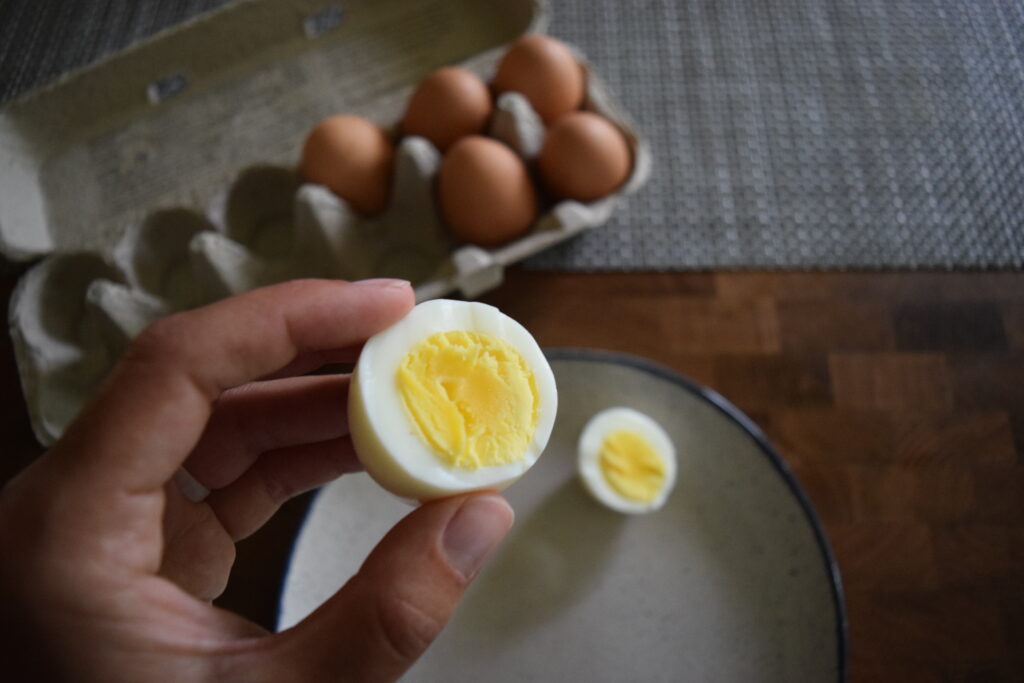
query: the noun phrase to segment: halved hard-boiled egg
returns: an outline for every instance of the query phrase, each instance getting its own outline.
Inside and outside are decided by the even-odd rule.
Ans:
[[[523,326],[494,307],[476,302],[436,300],[419,304],[401,320],[366,341],[351,380],[348,407],[351,438],[364,468],[382,487],[403,498],[427,500],[479,489],[501,490],[519,478],[536,462],[549,440],[557,409],[557,393],[553,373],[537,342]]]
[[[677,466],[674,445],[665,430],[647,415],[629,407],[613,407],[599,412],[588,421],[581,433],[578,444],[578,471],[585,488],[600,502],[617,511],[630,514],[644,513],[656,510],[663,506],[675,484]]]

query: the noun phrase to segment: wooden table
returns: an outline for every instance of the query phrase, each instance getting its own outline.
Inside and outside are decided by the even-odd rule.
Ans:
[[[793,467],[824,521],[843,575],[850,623],[852,681],[1021,681],[1024,670],[1024,273],[814,274],[730,273],[642,274],[546,274],[514,270],[503,287],[485,298],[525,324],[543,346],[578,346],[619,350],[650,357],[720,391],[758,421]],[[294,500],[261,532],[241,543],[232,584],[218,602],[272,627],[282,569],[309,496]],[[40,452],[29,430],[8,338],[4,335],[2,370],[4,456],[0,461],[0,481],[5,481]],[[17,273],[0,276],[5,302]]]

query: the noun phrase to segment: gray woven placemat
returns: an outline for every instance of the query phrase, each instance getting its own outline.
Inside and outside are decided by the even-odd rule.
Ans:
[[[552,33],[579,46],[627,104],[654,145],[656,164],[651,180],[607,226],[533,258],[533,266],[578,269],[754,267],[1022,267],[1024,258],[1024,8],[1018,0],[700,0],[684,1],[554,0]],[[222,0],[58,1],[2,0],[0,4],[0,99],[12,95],[203,10],[222,4]]]

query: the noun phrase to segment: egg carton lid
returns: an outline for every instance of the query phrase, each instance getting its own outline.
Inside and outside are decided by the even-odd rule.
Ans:
[[[461,61],[530,32],[545,30],[549,8],[546,0],[348,0],[343,4],[321,0],[243,0],[186,22],[20,98],[0,110],[0,253],[12,260],[28,260],[53,252],[110,250],[129,227],[163,206],[205,207],[241,168],[262,163],[292,165],[310,126],[323,117],[341,111],[358,114],[380,123],[396,119],[411,86],[435,67]]]

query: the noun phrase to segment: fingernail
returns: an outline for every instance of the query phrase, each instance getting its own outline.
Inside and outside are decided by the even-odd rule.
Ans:
[[[376,278],[357,281],[354,284],[361,287],[386,288],[402,288],[409,287],[411,283],[407,280],[386,278]]]
[[[504,499],[496,495],[479,495],[465,502],[449,522],[444,532],[442,543],[444,552],[450,565],[468,579],[475,576],[506,535],[513,522],[514,514],[511,508]]]

